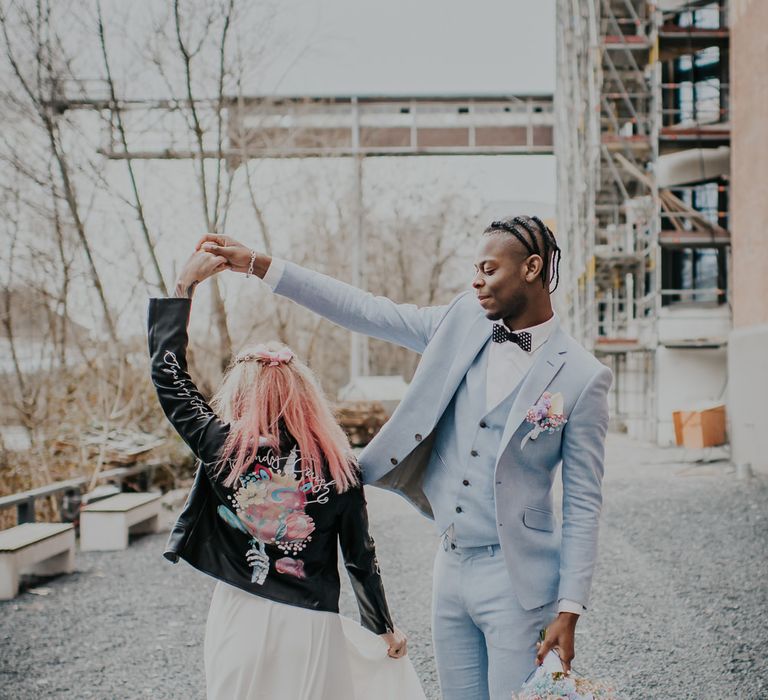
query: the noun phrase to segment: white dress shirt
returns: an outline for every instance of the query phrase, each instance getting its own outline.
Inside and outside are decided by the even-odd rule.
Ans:
[[[283,274],[285,267],[285,262],[281,259],[273,257],[269,267],[263,278],[263,280],[270,288],[273,292],[276,287]]]
[[[514,329],[516,333],[524,331],[531,334],[531,352],[526,352],[517,344],[510,341],[502,343],[492,342],[487,367],[487,410],[491,411],[495,407],[515,389],[533,364],[540,349],[548,339],[556,324],[556,318],[554,314],[550,319],[536,326],[522,329]]]
[[[531,333],[531,351],[527,352],[512,342],[497,343],[492,341],[488,362],[486,384],[486,407],[490,411],[512,392],[534,363],[538,352],[548,339],[556,324],[556,317],[554,313],[550,319],[536,326],[520,329],[509,329],[518,332],[525,331]],[[285,261],[274,257],[262,280],[274,291],[285,269]],[[558,612],[568,612],[581,614],[586,610],[580,603],[566,599],[559,599]]]

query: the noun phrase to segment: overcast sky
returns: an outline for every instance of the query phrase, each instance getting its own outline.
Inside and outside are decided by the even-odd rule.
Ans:
[[[476,94],[551,94],[554,88],[555,60],[555,0],[249,0],[239,16],[241,34],[247,37],[243,52],[257,51],[261,56],[244,89],[253,94]],[[134,64],[131,52],[144,50],[142,37],[150,36],[156,21],[172,17],[171,3],[154,0],[102,0],[114,62]],[[135,74],[123,90],[145,98],[149,92],[166,92],[154,73]],[[181,2],[182,24],[189,28],[189,13],[199,13],[203,0]],[[85,75],[102,62],[100,54],[83,55],[81,45],[75,48],[84,59],[80,69]]]
[[[281,0],[275,19],[276,34],[284,50],[262,83],[282,93],[433,94],[550,93],[554,90],[555,0]]]

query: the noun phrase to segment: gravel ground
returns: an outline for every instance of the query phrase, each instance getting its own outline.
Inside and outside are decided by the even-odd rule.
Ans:
[[[724,465],[682,465],[679,452],[643,447],[613,435],[609,441],[600,563],[596,574],[590,611],[578,625],[575,668],[594,677],[611,677],[629,699],[768,700],[768,475],[738,482]],[[160,557],[166,535],[137,538],[125,553],[78,553],[76,574],[49,580],[37,586],[41,596],[28,591],[13,601],[0,603],[0,698],[28,699],[49,698],[203,698],[202,640],[212,581],[183,563],[173,566]],[[439,697],[430,641],[431,565],[437,542],[430,525],[395,495],[369,490],[372,527],[395,621],[410,637],[410,653],[430,699]],[[356,606],[347,586],[342,595],[342,612],[355,618]]]

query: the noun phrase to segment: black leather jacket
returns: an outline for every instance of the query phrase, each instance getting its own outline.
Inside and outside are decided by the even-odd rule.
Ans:
[[[196,568],[220,580],[271,600],[316,610],[337,612],[340,586],[337,556],[339,542],[359,606],[362,625],[378,634],[393,630],[372,540],[369,535],[366,505],[362,485],[338,494],[332,482],[306,480],[295,466],[299,454],[294,439],[283,430],[279,454],[268,446],[260,447],[257,460],[234,488],[226,488],[217,473],[219,454],[228,433],[228,426],[218,419],[187,373],[187,325],[191,304],[189,299],[150,299],[148,319],[148,336],[152,376],[162,408],[176,430],[200,460],[195,479],[184,508],[172,530],[163,556],[175,563],[180,557]]]

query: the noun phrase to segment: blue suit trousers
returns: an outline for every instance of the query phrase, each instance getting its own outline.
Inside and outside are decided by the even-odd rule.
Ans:
[[[535,667],[536,646],[540,630],[551,622],[556,613],[556,601],[530,610],[524,610],[512,590],[510,579],[499,545],[460,548],[445,537],[438,548],[434,566],[433,613],[433,642],[443,700],[508,700],[513,692],[517,692]]]

